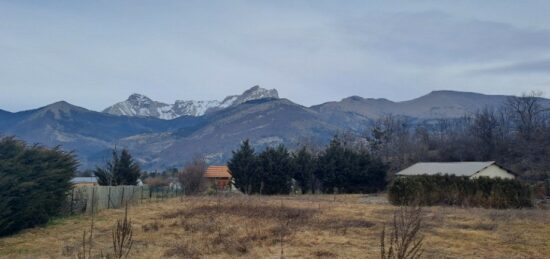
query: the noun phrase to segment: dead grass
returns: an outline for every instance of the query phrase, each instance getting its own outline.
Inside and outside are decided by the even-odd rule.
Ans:
[[[262,197],[253,196],[213,197],[195,197],[170,199],[163,202],[138,205],[129,209],[129,217],[134,227],[134,242],[130,258],[157,258],[162,257],[185,258],[280,258],[281,254],[287,258],[379,258],[379,238],[383,223],[390,219],[395,207],[380,202],[380,197],[375,197],[376,201],[372,203],[363,195],[311,195],[307,196]],[[550,212],[542,210],[505,210],[471,209],[440,207],[423,208],[425,258],[545,258],[550,252]],[[90,225],[89,217],[79,216],[60,220],[55,224],[46,227],[27,230],[17,235],[0,239],[0,258],[74,258],[82,238],[82,231]],[[95,216],[94,242],[92,253],[97,256],[112,251],[111,229],[116,220],[123,216],[125,210],[105,210]]]

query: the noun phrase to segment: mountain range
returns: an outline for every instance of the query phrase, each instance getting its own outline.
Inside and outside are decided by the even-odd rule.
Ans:
[[[133,94],[126,100],[118,103],[105,109],[103,112],[115,115],[149,117],[155,117],[161,119],[172,119],[184,116],[201,116],[207,113],[243,103],[247,101],[266,98],[278,98],[278,92],[274,89],[269,90],[254,86],[240,95],[234,95],[226,97],[223,101],[213,100],[200,101],[188,100],[176,100],[174,104],[170,104],[154,101],[147,97],[139,94]]]
[[[232,150],[236,149],[242,140],[249,139],[258,151],[269,145],[284,144],[291,148],[303,142],[326,144],[335,133],[346,131],[362,132],[376,119],[389,114],[405,116],[418,121],[442,118],[457,118],[488,106],[497,107],[505,102],[509,96],[449,91],[435,91],[410,101],[396,102],[385,99],[376,99],[353,96],[341,100],[308,107],[300,105],[279,97],[276,89],[269,90],[256,86],[239,95],[229,96],[221,101],[176,101],[171,105],[155,101],[143,95],[133,94],[127,100],[109,107],[102,112],[93,111],[61,101],[37,109],[18,112],[0,111],[0,135],[13,135],[30,143],[37,143],[48,146],[60,146],[66,150],[73,150],[80,160],[82,169],[92,168],[108,159],[112,148],[128,148],[143,168],[148,170],[181,167],[194,156],[204,155],[211,164],[223,163],[230,158]],[[543,98],[543,102],[550,107],[550,100]]]

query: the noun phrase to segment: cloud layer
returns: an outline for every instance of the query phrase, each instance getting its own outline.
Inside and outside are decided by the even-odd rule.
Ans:
[[[525,2],[518,8],[505,1],[480,4],[464,1],[458,5],[437,1],[412,5],[407,1],[392,5],[382,2],[367,3],[363,1],[340,3],[328,1],[290,1],[273,3],[256,1],[184,2],[178,1],[158,3],[151,1],[40,2],[26,3],[0,2],[0,108],[14,111],[44,105],[61,99],[93,109],[99,110],[138,91],[160,101],[171,102],[175,99],[219,99],[257,84],[270,88],[277,88],[282,96],[306,105],[310,105],[354,95],[402,100],[416,97],[432,90],[447,89],[504,94],[517,94],[534,89],[550,92],[550,79],[547,72],[550,65],[550,20],[544,13],[550,6],[544,2]]]

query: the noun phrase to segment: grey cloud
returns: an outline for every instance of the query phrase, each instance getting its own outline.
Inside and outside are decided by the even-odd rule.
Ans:
[[[454,63],[481,62],[529,57],[539,55],[550,50],[550,30],[546,29],[537,30],[517,27],[513,25],[499,22],[460,19],[442,12],[429,12],[385,14],[381,15],[370,15],[343,25],[356,43],[383,52],[397,61],[402,61],[416,64],[435,65]]]
[[[385,2],[385,8],[363,1],[348,1],[341,3],[330,1],[279,1],[275,2],[249,1],[168,1],[162,4],[141,1],[75,2],[67,6],[44,1],[28,4],[0,2],[0,93],[10,93],[0,95],[0,109],[17,110],[32,108],[62,99],[98,111],[136,91],[159,101],[171,102],[175,99],[221,99],[227,95],[238,93],[255,84],[268,88],[277,88],[281,96],[306,105],[310,105],[354,95],[402,100],[412,98],[436,89],[448,89],[510,94],[519,93],[548,80],[525,73],[512,82],[503,73],[485,77],[463,76],[471,68],[487,67],[492,64],[512,64],[527,60],[535,60],[550,52],[550,30],[542,22],[539,29],[522,27],[504,14],[498,22],[473,19],[470,13],[450,4],[437,4],[448,7],[411,8]],[[477,9],[478,3],[463,4]],[[523,86],[516,86],[520,79]]]
[[[477,70],[471,71],[472,74],[478,74],[482,75],[487,74],[491,75],[508,74],[525,74],[525,73],[529,74],[533,73],[542,74],[550,74],[550,59],[543,59],[539,60],[524,62],[520,62],[509,65]]]

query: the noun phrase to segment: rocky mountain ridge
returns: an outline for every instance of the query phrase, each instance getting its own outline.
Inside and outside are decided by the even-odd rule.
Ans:
[[[191,100],[176,100],[173,105],[155,101],[141,94],[133,94],[129,96],[127,100],[115,104],[102,111],[105,113],[116,115],[146,117],[153,117],[161,119],[169,120],[184,116],[201,116],[207,113],[243,103],[247,101],[268,98],[278,98],[278,92],[274,89],[268,90],[255,85],[240,95],[234,95],[226,97],[223,101],[213,100],[203,100],[199,101]]]

